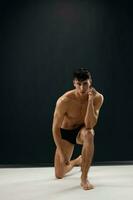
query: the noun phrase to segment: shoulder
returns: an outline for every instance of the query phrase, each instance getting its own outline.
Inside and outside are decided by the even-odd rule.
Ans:
[[[104,98],[103,94],[102,94],[94,88],[92,88],[92,91],[96,99],[104,99]]]
[[[73,97],[72,93],[74,92],[71,91],[69,91],[65,93],[57,99],[56,106],[56,108],[61,108],[59,109],[67,108],[69,105]]]
[[[101,92],[96,91],[95,87],[94,89],[95,95],[94,99],[94,103],[101,105],[102,105],[104,101],[104,97],[103,94],[99,93]]]
[[[102,102],[104,101],[104,97],[103,94],[99,93],[96,95],[96,99]]]
[[[71,91],[68,91],[62,95],[62,96],[58,98],[57,103],[58,104],[65,104],[69,103],[73,98],[74,100],[74,90],[69,90]]]

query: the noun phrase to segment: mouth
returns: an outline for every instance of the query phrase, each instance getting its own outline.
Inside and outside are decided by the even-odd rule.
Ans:
[[[87,92],[80,92],[81,94],[85,94]]]

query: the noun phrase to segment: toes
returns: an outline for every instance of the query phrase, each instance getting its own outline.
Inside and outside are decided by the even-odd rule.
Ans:
[[[95,187],[91,184],[86,183],[86,184],[81,183],[81,187],[85,190],[95,189],[93,188]]]

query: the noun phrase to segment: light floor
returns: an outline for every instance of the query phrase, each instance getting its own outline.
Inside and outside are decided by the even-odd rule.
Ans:
[[[133,200],[133,165],[123,165],[121,166],[91,166],[89,175],[91,183],[93,183],[95,187],[93,190],[85,191],[80,187],[80,176],[81,172],[79,167],[76,167],[63,179],[58,180],[54,178],[54,167],[34,168],[0,168],[0,200],[75,200]]]

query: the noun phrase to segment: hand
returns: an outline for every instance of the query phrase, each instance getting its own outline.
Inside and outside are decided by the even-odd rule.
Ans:
[[[93,100],[96,94],[96,90],[94,88],[90,88],[88,92],[88,100]]]

